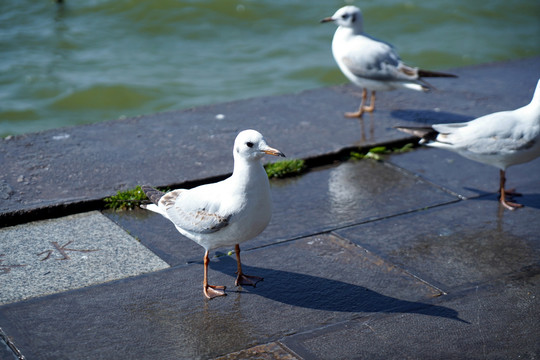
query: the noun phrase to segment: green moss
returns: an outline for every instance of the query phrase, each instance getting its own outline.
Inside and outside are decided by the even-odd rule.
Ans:
[[[305,161],[301,159],[292,159],[290,160],[285,160],[272,163],[265,165],[265,169],[269,178],[281,178],[298,175],[305,171],[306,167],[305,165]]]
[[[139,185],[135,188],[130,190],[120,191],[115,195],[104,199],[105,207],[116,210],[127,210],[132,209],[136,206],[140,205],[142,201],[147,200],[147,198]]]
[[[384,146],[379,146],[377,147],[371,148],[368,153],[379,154],[383,154],[391,152]]]
[[[356,160],[360,160],[364,158],[365,156],[366,155],[355,151],[352,151],[350,154],[350,158]]]
[[[350,154],[350,158],[358,160],[366,158],[368,159],[381,160],[381,154],[402,153],[412,150],[415,144],[409,143],[399,148],[393,148],[389,149],[384,146],[379,146],[369,149],[366,153],[362,153],[353,151]]]
[[[416,144],[410,143],[408,143],[403,146],[404,147],[398,148],[393,149],[393,152],[400,153],[402,153],[410,151],[414,149],[415,145]]]

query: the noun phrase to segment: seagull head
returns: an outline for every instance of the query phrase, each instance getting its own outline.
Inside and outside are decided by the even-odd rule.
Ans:
[[[234,145],[234,155],[235,157],[239,156],[247,160],[259,160],[266,154],[283,157],[286,156],[280,151],[267,145],[265,139],[258,131],[252,130],[244,130],[237,135]]]
[[[358,7],[354,6],[345,6],[336,11],[334,15],[330,17],[325,18],[321,20],[322,23],[327,22],[335,22],[339,26],[360,30],[361,32],[362,26],[362,16],[361,11]]]

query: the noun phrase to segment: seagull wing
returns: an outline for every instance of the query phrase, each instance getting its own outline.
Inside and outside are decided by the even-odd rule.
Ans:
[[[353,74],[359,77],[376,80],[415,80],[417,77],[417,69],[405,65],[391,45],[363,35],[362,35],[349,40],[349,49],[342,58],[342,61]]]
[[[510,111],[505,111],[487,115],[466,123],[439,124],[432,127],[440,133],[436,140],[468,151],[472,153],[489,155],[490,154],[498,154],[509,153],[529,148],[533,146],[535,141],[535,137],[528,128],[522,125],[518,118]]]
[[[211,198],[203,195],[205,191],[193,191],[199,188],[189,190],[174,190],[164,195],[160,200],[160,205],[164,208],[167,215],[172,222],[178,227],[190,232],[205,234],[216,232],[228,225],[231,214],[219,214],[216,202],[211,201]]]

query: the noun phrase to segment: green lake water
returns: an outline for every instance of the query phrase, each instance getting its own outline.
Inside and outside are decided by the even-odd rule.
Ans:
[[[348,82],[336,66],[331,54],[331,40],[336,27],[332,24],[319,24],[320,19],[331,15],[342,5],[353,4],[363,9],[365,32],[395,45],[405,63],[427,69],[440,70],[476,64],[523,58],[540,54],[540,0],[512,1],[508,0],[400,1],[393,0],[361,1],[203,0],[180,1],[170,0],[65,0],[63,6],[49,0],[0,0],[0,136],[4,136],[198,106],[259,96],[289,93]]]

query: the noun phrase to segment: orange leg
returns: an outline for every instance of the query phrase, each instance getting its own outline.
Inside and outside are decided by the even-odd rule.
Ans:
[[[370,105],[368,106],[364,106],[364,111],[369,112],[373,112],[375,108],[375,103],[376,95],[375,91],[372,91],[371,94]]]
[[[362,116],[364,112],[373,112],[375,108],[375,91],[372,91],[371,94],[370,105],[368,106],[365,105],[367,98],[367,90],[364,88],[362,91],[362,100],[357,112],[349,112],[345,113],[345,116],[349,118],[357,118],[362,117]]]
[[[523,205],[513,202],[507,201],[506,198],[507,195],[511,196],[512,195],[520,195],[511,190],[505,190],[505,184],[506,180],[505,176],[505,172],[504,170],[500,170],[500,202],[506,209],[511,210],[516,210],[514,209],[523,207]]]
[[[263,277],[245,275],[242,271],[240,256],[240,249],[239,244],[236,244],[235,247],[236,256],[237,260],[237,278],[235,282],[236,287],[237,286],[241,285],[246,286],[251,286],[255,287],[258,282],[263,280]]]
[[[225,292],[223,291],[226,287],[225,286],[221,286],[209,285],[208,282],[208,270],[209,256],[209,252],[208,249],[205,253],[204,260],[204,270],[203,291],[205,296],[209,299],[220,296],[226,296]]]

